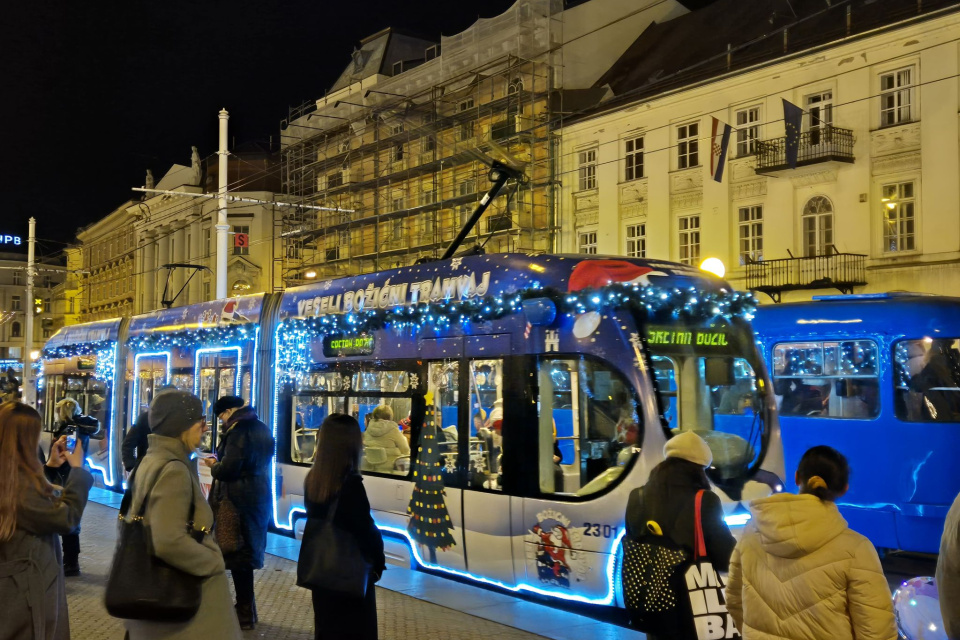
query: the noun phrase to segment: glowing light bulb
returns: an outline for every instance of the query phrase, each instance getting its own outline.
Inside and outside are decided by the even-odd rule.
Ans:
[[[700,269],[722,278],[725,274],[725,266],[719,258],[711,257],[704,259],[700,266]]]

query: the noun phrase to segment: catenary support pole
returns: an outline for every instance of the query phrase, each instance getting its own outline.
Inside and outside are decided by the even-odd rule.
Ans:
[[[23,367],[22,384],[25,404],[36,407],[36,381],[34,375],[32,356],[35,307],[34,294],[34,279],[36,271],[35,264],[35,235],[36,221],[32,216],[29,221],[27,279],[25,301],[25,336],[23,354]]]
[[[217,233],[216,272],[216,299],[222,299],[227,297],[227,268],[228,234],[229,228],[227,216],[228,156],[228,125],[229,115],[226,109],[222,109],[219,113],[219,190],[218,213],[216,229]]]

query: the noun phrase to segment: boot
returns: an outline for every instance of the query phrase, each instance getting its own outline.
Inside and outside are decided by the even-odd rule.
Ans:
[[[62,546],[64,575],[68,577],[80,576],[79,559],[80,550],[79,539],[79,535],[75,533],[62,535]]]
[[[254,606],[251,604],[236,604],[235,609],[241,630],[253,630],[255,627],[255,617]]]
[[[63,568],[65,577],[75,577],[81,575],[78,558],[79,557],[75,556],[71,558],[64,558]]]

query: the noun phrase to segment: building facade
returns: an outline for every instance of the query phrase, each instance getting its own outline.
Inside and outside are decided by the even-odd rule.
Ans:
[[[61,325],[54,313],[54,288],[64,280],[63,265],[55,260],[37,259],[36,272],[34,281],[33,300],[26,299],[27,269],[27,254],[13,253],[0,253],[0,359],[23,359],[24,351],[27,313],[34,313],[34,328],[31,350],[41,349],[42,345]]]
[[[953,294],[960,289],[960,156],[958,72],[960,65],[960,13],[955,2],[853,2],[840,7],[797,7],[798,15],[778,11],[776,1],[741,3],[724,0],[646,31],[599,82],[609,91],[605,101],[564,123],[557,179],[562,183],[561,251],[661,258],[698,265],[705,257],[718,257],[727,265],[727,278],[736,286],[770,294],[770,299],[798,300],[834,289],[861,292],[900,290]],[[712,178],[713,118],[733,126],[721,183]],[[797,168],[789,167],[783,100],[802,108]],[[725,27],[730,31],[707,39],[707,31]],[[744,32],[744,25],[755,25],[759,33]]]
[[[136,296],[135,279],[136,263],[135,259],[137,239],[132,217],[128,211],[134,201],[128,201],[100,220],[80,230],[77,235],[81,265],[81,289],[79,315],[82,322],[87,322],[118,317],[131,314]]]
[[[687,12],[679,2],[627,2],[620,0],[591,0],[565,11],[561,0],[521,0],[500,16],[481,20],[462,33],[432,42],[387,29],[364,40],[325,97],[292,110],[282,126],[283,191],[294,203],[325,207],[328,211],[292,210],[279,217],[276,235],[283,239],[281,276],[286,286],[300,284],[315,278],[367,272],[412,264],[418,258],[440,255],[458,233],[489,188],[489,161],[507,158],[524,168],[525,182],[508,184],[504,195],[494,200],[463,246],[479,245],[487,252],[515,251],[536,252],[555,251],[558,225],[555,174],[558,144],[556,135],[566,111],[583,98],[604,93],[591,87],[646,25]]]
[[[66,265],[66,271],[62,282],[53,287],[52,294],[53,315],[59,327],[72,325],[81,322],[81,316],[83,277],[83,256],[81,247],[69,247],[64,250]]]
[[[180,192],[184,195],[147,194],[143,200],[130,203],[125,209],[136,238],[134,287],[135,291],[134,313],[144,313],[168,306],[182,306],[213,299],[216,292],[216,224],[218,213],[218,200],[207,196],[217,190],[217,163],[215,155],[209,162],[202,161],[194,150],[191,166],[174,165],[154,187],[159,190]],[[274,220],[279,209],[278,205],[237,202],[229,204],[227,218],[230,225],[227,294],[231,296],[276,290],[280,284],[274,281]],[[229,160],[228,188],[231,195],[266,202],[273,202],[279,181],[279,169],[275,154],[266,149],[233,150]],[[192,265],[197,268],[169,268],[164,265]]]

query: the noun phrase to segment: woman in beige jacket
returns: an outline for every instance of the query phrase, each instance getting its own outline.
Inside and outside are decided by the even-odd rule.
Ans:
[[[784,493],[753,501],[750,509],[753,517],[732,555],[726,593],[728,610],[745,640],[895,640],[898,636],[895,626],[889,589],[876,551],[867,538],[851,530],[834,503],[848,489],[849,467],[843,455],[828,446],[818,446],[806,451],[795,473],[800,495]]]

